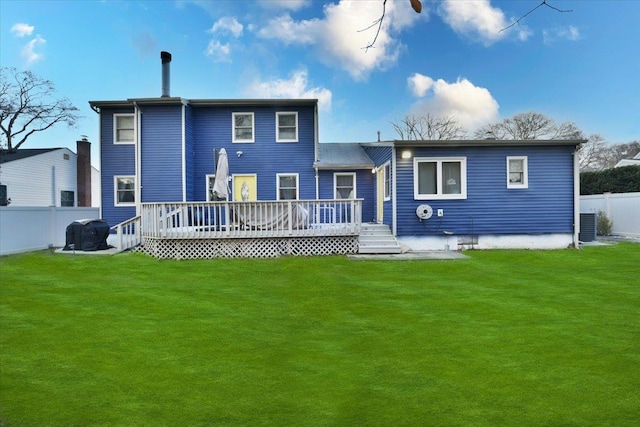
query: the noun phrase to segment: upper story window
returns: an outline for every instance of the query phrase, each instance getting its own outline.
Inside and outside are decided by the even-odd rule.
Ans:
[[[135,204],[135,176],[114,176],[114,206],[130,206]]]
[[[278,112],[276,115],[276,142],[298,142],[298,116],[297,112]]]
[[[390,169],[390,163],[388,162],[384,165],[383,169],[384,177],[384,200],[386,201],[390,200],[391,196],[391,190]]]
[[[114,144],[131,144],[135,143],[135,125],[134,114],[114,114]]]
[[[528,173],[527,156],[507,156],[507,188],[514,189],[524,189],[528,188]]]
[[[233,143],[254,143],[254,113],[232,113],[233,125]]]
[[[356,192],[356,177],[355,173],[334,173],[334,199],[354,199]]]
[[[466,158],[454,157],[446,157],[442,158],[414,158],[414,199],[419,200],[444,199],[466,199],[467,195],[466,170]]]
[[[277,200],[298,200],[298,174],[278,174],[277,177]]]

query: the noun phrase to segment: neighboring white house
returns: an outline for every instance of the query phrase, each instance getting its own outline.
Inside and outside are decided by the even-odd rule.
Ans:
[[[626,166],[640,165],[640,152],[639,152],[631,159],[623,159],[618,162],[614,167],[616,168]]]
[[[80,160],[89,163],[85,168],[90,167],[90,178],[78,168],[78,155],[67,148],[50,148],[46,149],[21,149],[11,153],[0,153],[0,196],[4,196],[11,206],[47,206],[66,207],[89,206],[100,207],[100,174],[98,170],[90,165],[90,159]]]

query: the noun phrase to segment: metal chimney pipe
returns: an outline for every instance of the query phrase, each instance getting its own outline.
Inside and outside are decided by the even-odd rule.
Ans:
[[[172,55],[168,52],[164,51],[161,51],[162,73],[162,97],[170,97],[170,63],[172,59]]]

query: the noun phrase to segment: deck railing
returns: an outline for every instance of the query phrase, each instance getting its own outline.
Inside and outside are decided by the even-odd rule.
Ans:
[[[142,236],[152,238],[177,239],[240,238],[305,236],[346,236],[359,234],[361,223],[361,199],[340,200],[298,200],[276,201],[159,203],[144,203],[141,207]]]
[[[116,240],[116,247],[119,251],[123,251],[141,244],[142,243],[141,228],[141,216],[137,216],[111,227],[111,230],[115,230]]]

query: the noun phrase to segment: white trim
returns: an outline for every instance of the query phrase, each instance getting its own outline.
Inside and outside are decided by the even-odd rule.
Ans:
[[[213,186],[213,182],[215,179],[215,174],[206,174],[205,177],[205,199],[208,203],[209,202],[213,201],[210,196],[212,195],[211,193]],[[210,188],[210,184],[211,182],[211,186]]]
[[[282,200],[284,199],[280,199],[280,178],[283,177],[288,177],[295,176],[296,180],[296,196],[295,200],[299,200],[299,187],[300,189],[299,174],[297,173],[280,173],[276,174],[276,200]]]
[[[383,172],[383,201],[387,201],[391,200],[391,166],[390,161],[388,161],[383,164],[381,168]],[[386,194],[387,186],[386,184],[388,180],[389,184],[389,194]]]
[[[186,179],[186,131],[185,127],[186,121],[186,106],[183,102],[182,107],[181,118],[182,122],[181,127],[181,142],[182,150],[181,154],[182,180],[182,201],[185,202],[187,201],[186,192],[187,191],[186,186],[187,186]]]
[[[255,143],[255,114],[252,112],[232,112],[232,142],[235,143]],[[252,135],[251,139],[236,139],[236,135],[235,130],[236,130],[235,121],[235,117],[238,115],[250,115],[252,122]]]
[[[113,144],[118,145],[131,145],[136,143],[136,126],[135,113],[113,113]],[[118,119],[122,117],[129,117],[133,118],[133,138],[131,141],[125,140],[127,141],[122,141],[118,140]]]
[[[113,191],[114,201],[114,207],[127,207],[136,206],[136,199],[135,201],[136,193],[135,189],[136,187],[136,177],[133,175],[113,175],[114,183],[114,187]],[[118,203],[118,179],[132,179],[134,182],[134,187],[132,190],[134,194],[134,201],[130,202]]]
[[[467,188],[466,157],[415,157],[413,163],[413,170],[414,200],[439,200],[462,199],[467,199]],[[454,194],[444,194],[442,187],[442,164],[450,162],[460,162],[460,193]],[[419,176],[418,171],[418,164],[426,162],[436,163],[436,194],[420,194],[418,191]]]
[[[528,156],[506,156],[506,181],[508,189],[528,189]],[[510,160],[522,160],[523,169],[522,173],[523,175],[523,183],[514,183],[510,182]]]
[[[291,143],[299,141],[298,132],[298,111],[281,111],[276,113],[276,142],[281,143]],[[292,113],[295,117],[295,137],[292,139],[283,139],[279,138],[279,133],[280,125],[279,123],[281,115],[292,115]]]
[[[337,200],[345,200],[340,198],[338,194],[337,187],[337,176],[351,176],[352,178],[353,189],[352,192],[352,196],[347,199],[355,199],[357,194],[356,181],[356,173],[350,172],[334,172],[333,177],[333,191],[334,195],[333,198]]]

